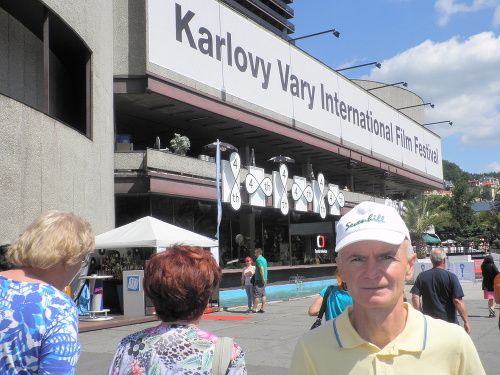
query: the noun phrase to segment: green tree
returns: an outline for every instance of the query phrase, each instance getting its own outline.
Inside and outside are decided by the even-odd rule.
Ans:
[[[497,189],[494,200],[493,207],[493,211],[497,213],[500,213],[500,189]]]
[[[470,193],[475,200],[478,201],[490,201],[492,200],[492,196],[491,191],[489,188],[479,187],[472,187],[474,188],[469,188]]]
[[[493,199],[491,189],[487,188],[482,188],[479,197],[481,201],[490,201]]]
[[[500,232],[500,213],[498,213],[491,211],[484,211],[480,213],[478,217],[479,221],[479,225],[487,230],[487,231],[492,232]]]
[[[443,161],[443,171],[444,179],[448,181],[452,181],[454,183],[461,181],[465,181],[473,179],[473,175],[467,172],[465,172],[457,165],[451,162],[444,160]]]
[[[461,235],[469,233],[476,222],[476,218],[472,209],[470,206],[474,201],[474,194],[469,191],[469,187],[465,181],[458,181],[452,191],[452,196],[449,209],[451,214],[451,219],[455,224],[458,229],[458,233]]]
[[[410,232],[414,235],[414,239],[416,247],[417,257],[421,259],[425,258],[427,254],[427,247],[423,236],[431,226],[439,222],[444,212],[440,211],[440,207],[433,206],[431,203],[432,199],[421,194],[417,199],[407,200],[404,203],[404,220]]]

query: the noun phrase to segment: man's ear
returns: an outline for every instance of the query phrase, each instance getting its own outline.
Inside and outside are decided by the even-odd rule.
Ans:
[[[406,280],[410,280],[412,277],[414,272],[414,268],[416,260],[416,254],[413,254],[409,260],[408,263],[405,276]]]

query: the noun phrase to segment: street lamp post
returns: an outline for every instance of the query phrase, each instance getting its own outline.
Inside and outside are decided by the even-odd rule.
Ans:
[[[380,86],[371,88],[366,90],[366,91],[370,91],[382,88],[394,86],[401,84],[402,84],[402,86],[406,87],[409,85],[405,82],[399,82],[391,84],[387,84]]]
[[[399,110],[406,109],[415,107],[428,105],[432,108],[434,108],[435,105],[431,103],[424,103],[420,104],[414,105],[398,108],[396,109]]]
[[[328,33],[332,33],[335,37],[339,38],[340,34],[340,32],[334,29],[330,29],[332,30],[327,30],[325,31],[312,34],[296,38],[289,39],[288,42],[291,42],[307,38],[311,37]]]
[[[432,125],[436,124],[445,123],[449,123],[449,124],[451,127],[453,123],[450,121],[447,120],[445,121],[434,122],[430,123],[422,124],[422,126]]]
[[[357,68],[371,65],[375,65],[376,67],[380,69],[381,68],[381,64],[377,62],[373,62],[371,63],[363,64],[350,67],[340,69],[336,70],[338,72],[347,70]]]

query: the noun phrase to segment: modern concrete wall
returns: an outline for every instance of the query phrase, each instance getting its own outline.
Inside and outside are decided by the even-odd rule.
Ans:
[[[88,220],[97,235],[114,227],[114,187],[113,164],[114,160],[113,125],[113,92],[112,88],[113,66],[113,22],[111,1],[89,0],[80,2],[60,0],[44,0],[45,4],[68,24],[82,39],[92,52],[92,113],[93,135],[91,139],[36,109],[0,93],[0,165],[1,169],[0,188],[0,244],[9,243],[39,214],[51,209],[72,211]],[[24,51],[37,51],[37,46],[30,48],[11,48],[8,57],[0,57],[0,66],[15,64],[21,61],[28,65]],[[15,91],[30,95],[40,89],[27,78]],[[0,21],[0,43],[13,42],[5,34],[7,30]],[[20,37],[14,43],[21,42],[27,38]],[[34,72],[39,72],[35,65]]]
[[[114,45],[114,75],[144,75],[146,72],[146,50],[147,46],[146,31],[146,0],[113,0]]]
[[[41,110],[43,105],[43,46],[41,40],[31,33],[26,31],[25,27],[17,20],[2,9],[0,10],[0,91],[14,99],[24,102],[33,107]]]

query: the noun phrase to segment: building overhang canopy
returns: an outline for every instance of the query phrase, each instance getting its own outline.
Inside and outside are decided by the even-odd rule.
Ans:
[[[291,174],[304,175],[303,165],[311,164],[315,173],[323,173],[327,181],[344,186],[346,181],[352,176],[356,191],[376,195],[380,193],[383,183],[385,196],[408,195],[408,192],[417,192],[442,188],[442,181],[403,165],[396,165],[380,156],[367,154],[353,148],[320,135],[228,103],[220,99],[196,92],[173,82],[153,76],[133,77],[124,77],[116,76],[114,85],[115,113],[118,133],[132,133],[132,141],[136,150],[154,146],[156,138],[160,136],[162,147],[169,147],[169,141],[175,133],[187,136],[191,141],[190,155],[195,156],[204,153],[203,146],[218,139],[236,146],[243,153],[254,150],[256,165],[270,171],[277,168],[267,161],[277,155],[285,155],[295,159],[295,164],[289,166]],[[351,161],[356,162],[353,170]]]

